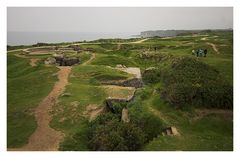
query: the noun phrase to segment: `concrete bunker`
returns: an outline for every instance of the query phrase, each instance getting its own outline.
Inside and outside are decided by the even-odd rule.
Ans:
[[[60,66],[71,66],[77,64],[81,63],[79,62],[81,61],[77,58],[73,58],[63,57],[55,57],[56,63],[57,64]]]

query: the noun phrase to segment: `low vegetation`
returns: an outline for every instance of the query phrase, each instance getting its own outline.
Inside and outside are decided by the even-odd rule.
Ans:
[[[101,39],[89,42],[74,42],[82,48],[91,50],[78,53],[72,51],[64,52],[70,57],[80,57],[80,64],[72,67],[67,86],[63,94],[58,98],[58,102],[51,111],[52,119],[50,127],[64,132],[64,140],[60,143],[59,150],[68,151],[138,151],[146,150],[151,151],[181,150],[200,151],[217,151],[221,150],[228,151],[233,150],[233,48],[232,32],[202,32],[194,36],[189,35],[170,38],[152,38],[142,42],[135,42],[142,39]],[[16,50],[8,52],[8,148],[19,147],[27,143],[29,137],[37,127],[33,114],[35,108],[44,97],[49,93],[57,79],[56,74],[57,70],[56,66],[44,66],[44,61],[50,55],[26,55],[17,57],[13,54],[25,54],[17,50],[28,48],[24,46],[14,47],[9,46],[7,50]],[[133,99],[129,102],[114,102],[111,110],[106,105],[106,99],[113,96],[127,97],[134,92],[126,87],[119,88],[105,83],[126,80],[134,76],[114,68],[120,64],[127,67],[139,67],[142,73],[143,87],[136,89]],[[207,57],[197,57],[191,54],[193,49],[204,48],[208,49]],[[178,130],[179,136],[162,135],[163,130],[173,126]],[[130,121],[126,123],[121,120],[123,108],[127,109]],[[46,44],[50,46],[69,47],[72,43]],[[29,63],[31,58],[39,58],[37,66],[32,67]],[[207,42],[215,44],[218,49],[218,53]],[[93,113],[97,113],[95,119],[90,119]]]
[[[176,58],[172,63],[170,69],[164,74],[163,78],[164,88],[162,94],[163,98],[169,102],[169,103],[179,107],[190,105],[191,106],[203,107],[212,108],[223,108],[232,109],[233,101],[233,88],[219,71],[214,68],[196,60],[191,58]]]
[[[7,84],[7,100],[8,104],[7,109],[7,146],[10,148],[15,147],[19,147],[27,143],[29,136],[33,133],[37,126],[33,113],[34,113],[34,109],[39,103],[51,90],[54,84],[57,79],[53,74],[57,72],[57,68],[53,67],[46,67],[42,64],[35,67],[31,67],[29,63],[29,59],[23,59],[16,57],[13,55],[8,55],[8,59],[7,64],[8,64],[7,71],[7,75],[8,79]]]

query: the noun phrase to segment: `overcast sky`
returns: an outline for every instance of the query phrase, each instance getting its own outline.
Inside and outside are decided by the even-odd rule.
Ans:
[[[80,7],[72,8],[68,7],[64,8],[58,7],[57,8],[47,7],[38,8],[34,7],[30,7],[26,8],[22,7],[16,8],[12,7],[8,7],[7,12],[7,27],[8,31],[35,32],[139,32],[149,30],[172,29],[200,29],[233,28],[233,11],[232,7],[221,7],[223,8],[209,7],[196,8],[190,7],[189,8],[181,7],[176,8],[170,7],[142,8],[112,8],[106,8]]]

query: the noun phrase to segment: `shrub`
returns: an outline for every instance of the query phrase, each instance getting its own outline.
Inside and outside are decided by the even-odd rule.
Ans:
[[[145,70],[142,76],[143,80],[144,83],[147,84],[151,84],[158,83],[160,81],[161,77],[161,73],[159,69],[148,69],[150,70]]]
[[[232,108],[233,96],[232,87],[217,70],[210,66],[194,59],[185,57],[183,58],[177,58],[173,60],[172,65],[169,71],[165,74],[163,78],[164,86],[162,93],[162,97],[170,103],[176,106],[181,107],[188,105],[201,106],[205,107],[218,108]]]
[[[164,128],[164,125],[162,121],[157,117],[151,113],[149,113],[147,109],[144,109],[147,107],[144,107],[141,100],[139,100],[135,99],[135,101],[129,105],[129,115],[132,123],[134,124],[142,130],[146,136],[145,143],[149,142],[150,141],[155,137],[156,137],[160,134]]]
[[[115,114],[117,114],[121,115],[122,114],[122,110],[125,106],[126,108],[126,103],[124,102],[112,102],[112,109]]]
[[[114,114],[111,114],[107,113],[109,114],[104,114],[99,116],[97,120],[92,122],[89,129],[89,141],[88,145],[91,150],[104,151],[129,151],[140,150],[143,145],[145,137],[144,134],[141,129],[134,125],[130,123],[123,123],[114,116]]]

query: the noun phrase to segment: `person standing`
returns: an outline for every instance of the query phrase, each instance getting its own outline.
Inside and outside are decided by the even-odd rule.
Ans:
[[[199,56],[202,57],[203,51],[201,48],[199,51]]]
[[[204,49],[204,57],[206,57],[207,53],[207,49]]]
[[[195,50],[193,48],[192,52],[192,55],[195,55]]]
[[[199,54],[199,49],[197,49],[196,51],[196,55],[198,58]]]

